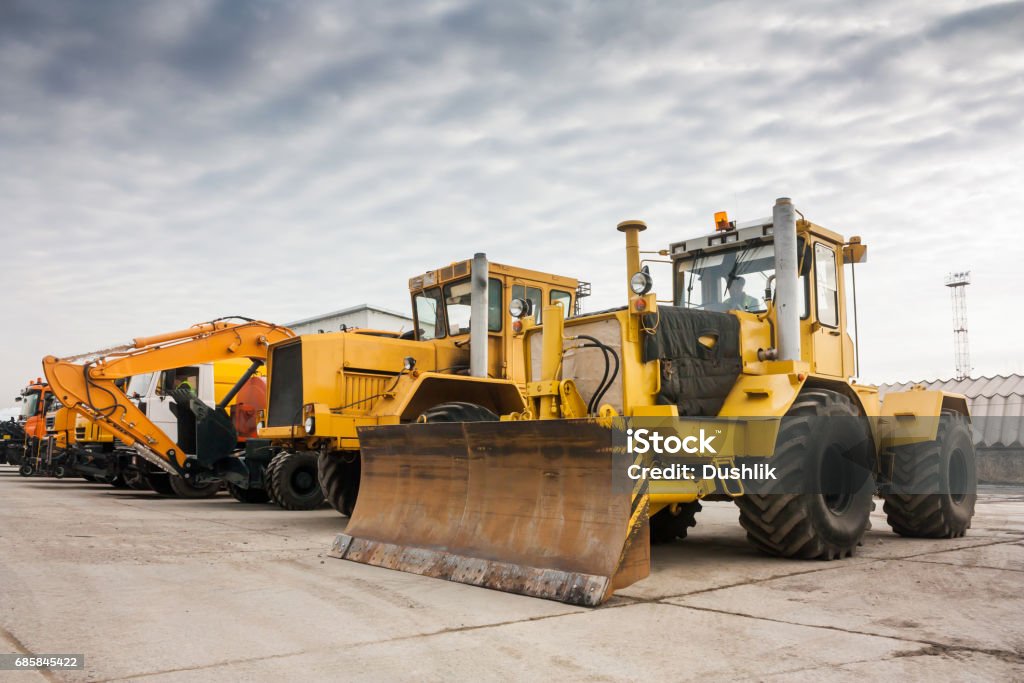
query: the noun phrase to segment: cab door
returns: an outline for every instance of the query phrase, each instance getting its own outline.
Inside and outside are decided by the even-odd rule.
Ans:
[[[814,317],[811,325],[812,361],[812,371],[819,374],[841,377],[845,376],[843,364],[843,312],[840,305],[840,283],[836,250],[833,246],[823,242],[815,242],[813,246],[814,271]]]

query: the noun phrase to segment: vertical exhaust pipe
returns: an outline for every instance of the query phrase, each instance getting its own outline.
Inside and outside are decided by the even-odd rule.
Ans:
[[[489,308],[488,293],[489,269],[486,254],[482,253],[476,253],[473,259],[471,273],[471,314],[470,337],[470,374],[475,377],[488,377],[488,317]]]
[[[629,285],[630,278],[640,270],[639,239],[638,234],[647,229],[645,222],[640,220],[627,220],[617,224],[617,230],[624,233],[626,237],[626,262],[627,270],[626,274],[627,292],[627,302],[634,295]]]
[[[773,211],[773,223],[775,276],[776,343],[779,360],[797,361],[801,360],[798,264],[795,209],[790,198],[777,198]]]

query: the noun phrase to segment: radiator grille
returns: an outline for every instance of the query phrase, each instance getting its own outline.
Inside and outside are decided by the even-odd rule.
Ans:
[[[393,377],[374,374],[368,374],[346,371],[343,380],[344,385],[342,406],[345,412],[363,414],[368,413],[380,398],[379,394],[383,393],[394,381]]]
[[[267,427],[289,426],[302,423],[302,403],[303,397],[301,340],[297,340],[293,343],[275,347],[271,351],[271,355],[267,417]]]

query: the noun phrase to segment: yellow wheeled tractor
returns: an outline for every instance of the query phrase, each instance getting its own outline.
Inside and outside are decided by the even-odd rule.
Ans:
[[[409,280],[415,329],[403,335],[364,330],[306,335],[271,345],[268,356],[268,406],[259,436],[284,451],[269,465],[269,476],[307,481],[310,468],[319,467],[319,485],[330,504],[342,514],[350,514],[358,494],[360,471],[358,428],[372,425],[397,424],[424,419],[460,422],[466,419],[497,419],[500,414],[524,410],[525,376],[523,336],[515,331],[521,323],[507,320],[504,311],[512,303],[536,310],[536,324],[543,324],[542,307],[553,303],[562,304],[555,314],[573,311],[588,285],[575,279],[488,262],[484,254],[425,273]],[[305,505],[305,496],[287,500],[278,494],[278,502],[286,507]]]
[[[628,304],[622,308],[562,319],[558,306],[545,307],[543,329],[520,319],[527,402],[521,410],[503,412],[502,421],[380,426],[361,429],[362,492],[345,532],[338,536],[331,553],[339,558],[571,603],[594,605],[649,573],[649,541],[685,537],[703,500],[735,500],[750,543],[770,555],[832,560],[852,555],[868,527],[875,493],[881,494],[892,530],[904,536],[957,537],[969,529],[976,497],[975,459],[964,397],[925,389],[888,394],[883,404],[875,387],[854,382],[855,349],[847,333],[844,265],[865,262],[866,247],[800,217],[789,199],[779,199],[769,218],[738,224],[719,214],[714,233],[676,243],[664,252],[673,267],[674,295],[670,305],[657,302],[649,270],[641,267],[638,235],[646,226],[638,220],[619,224],[626,237]]]

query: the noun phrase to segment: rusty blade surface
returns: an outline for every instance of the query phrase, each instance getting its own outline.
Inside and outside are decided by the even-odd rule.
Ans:
[[[648,575],[649,571],[646,499],[613,487],[614,467],[624,467],[624,454],[614,454],[611,431],[591,420],[415,424],[360,429],[362,468],[359,499],[345,533],[338,535],[330,554],[348,560],[495,589],[583,605],[599,605],[614,591]]]

